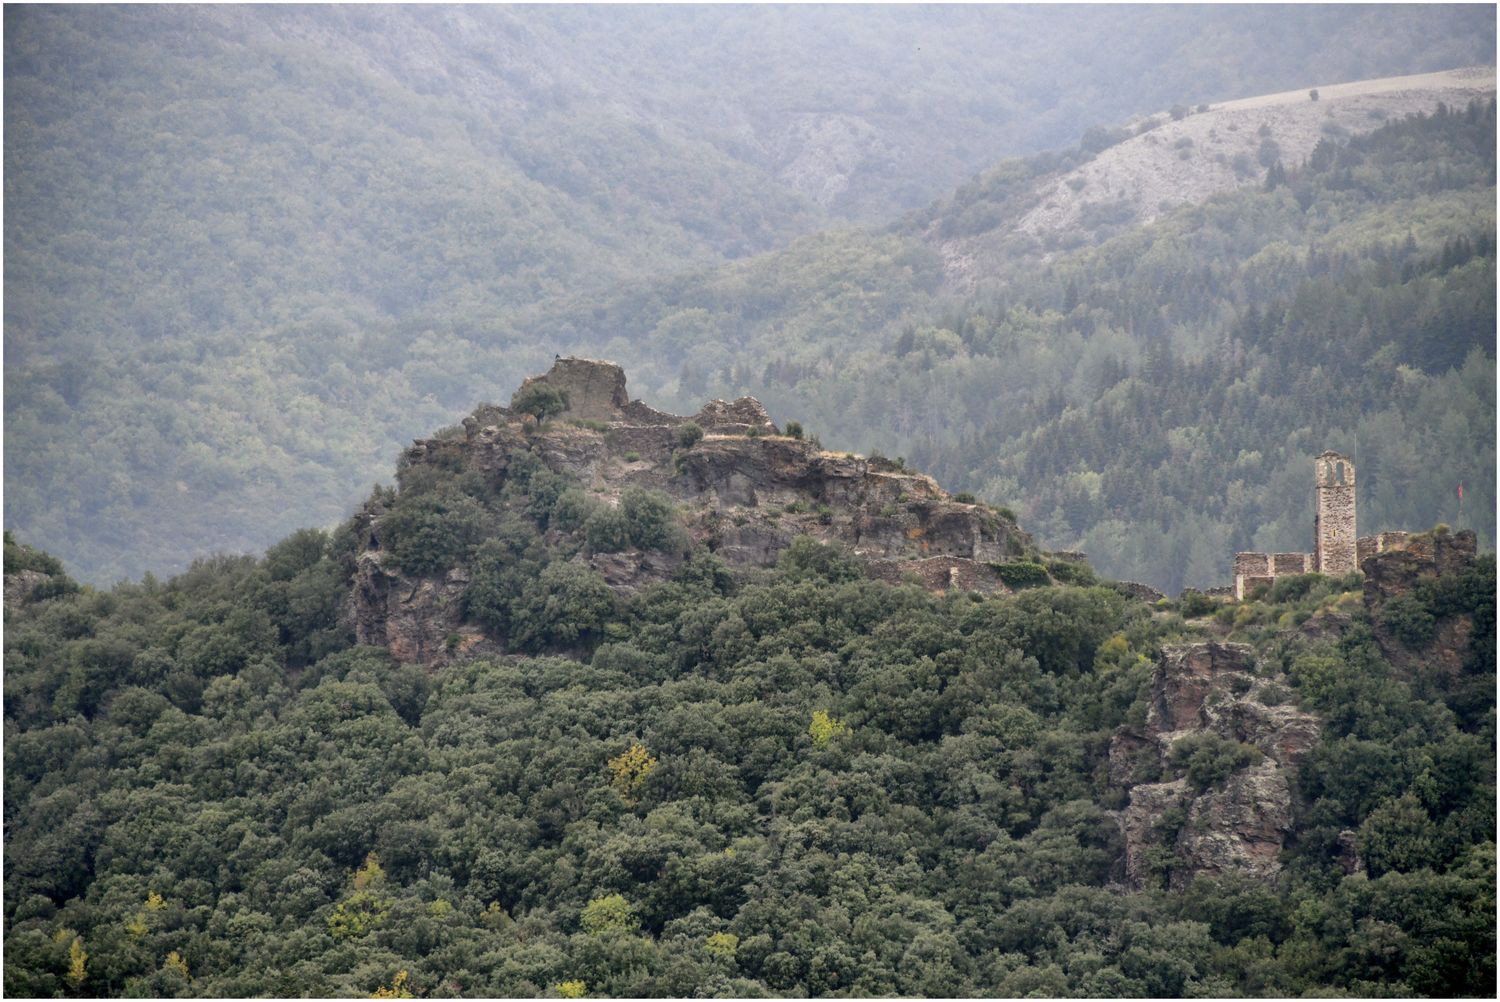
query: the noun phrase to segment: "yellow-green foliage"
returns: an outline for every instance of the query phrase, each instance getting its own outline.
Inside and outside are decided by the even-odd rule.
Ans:
[[[380,987],[369,996],[375,999],[412,998],[413,994],[407,986],[409,972],[404,969],[397,972],[389,985]]]
[[[586,983],[581,980],[569,980],[554,984],[554,989],[560,997],[572,999],[584,998],[586,991]]]
[[[497,902],[491,902],[481,915],[481,919],[486,926],[492,929],[502,929],[512,925],[514,921],[502,906]]]
[[[83,985],[87,978],[86,964],[88,955],[84,948],[82,938],[74,935],[69,948],[69,968],[65,979],[68,985],[76,991]]]
[[[392,899],[379,893],[387,880],[376,853],[372,852],[366,858],[365,864],[355,873],[352,882],[352,892],[335,906],[334,910],[327,920],[330,933],[336,939],[354,938],[365,934],[383,923],[393,907]]]
[[[622,895],[616,894],[591,900],[583,909],[580,921],[583,930],[593,936],[613,931],[631,931],[638,927],[639,921],[631,905]]]
[[[827,745],[835,738],[848,733],[849,729],[845,723],[833,717],[825,710],[814,711],[808,730],[815,746],[821,748]]]
[[[626,751],[608,761],[608,767],[611,773],[611,784],[625,802],[632,805],[635,801],[635,796],[647,778],[654,770],[658,763],[643,745],[638,743],[633,745]]]
[[[163,969],[176,972],[185,979],[192,980],[186,960],[175,950],[169,952],[163,963]]]
[[[705,950],[709,955],[720,959],[731,960],[735,959],[739,942],[739,937],[732,933],[720,932],[709,935],[705,942]]]

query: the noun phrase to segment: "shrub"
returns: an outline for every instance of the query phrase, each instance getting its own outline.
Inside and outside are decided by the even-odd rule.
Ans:
[[[513,410],[532,415],[540,422],[568,409],[569,403],[566,393],[545,382],[533,382],[522,388],[517,394],[512,403]]]
[[[1038,587],[1050,584],[1051,580],[1046,568],[1039,563],[1028,561],[1017,561],[1013,562],[992,564],[1002,582],[1014,589]]]
[[[567,532],[572,532],[582,528],[599,505],[580,488],[570,487],[563,491],[551,506],[546,522],[548,526]]]
[[[1283,705],[1289,701],[1290,694],[1286,688],[1278,683],[1271,683],[1264,686],[1258,694],[1257,699],[1264,706],[1276,706]]]
[[[1269,601],[1279,604],[1293,602],[1306,597],[1314,585],[1322,581],[1322,575],[1314,573],[1310,574],[1279,576],[1275,579],[1269,591]]]
[[[695,422],[689,421],[678,427],[677,440],[680,447],[684,449],[690,449],[704,438],[704,430]]]
[[[778,568],[790,578],[801,580],[812,578],[819,578],[832,582],[853,581],[863,576],[862,569],[856,560],[839,546],[821,543],[807,536],[798,536],[781,555],[778,561]]]
[[[978,503],[975,495],[970,492],[959,492],[952,497],[957,502],[967,504],[974,504]]]
[[[1047,571],[1052,578],[1059,582],[1081,587],[1089,587],[1098,583],[1098,579],[1093,569],[1087,564],[1064,561],[1050,561],[1045,565]]]
[[[796,439],[802,439],[804,434],[802,425],[797,421],[789,421],[785,427],[784,434],[789,437]]]
[[[1216,611],[1219,603],[1196,589],[1185,589],[1179,598],[1178,611],[1185,618],[1195,618],[1209,614]]]
[[[618,552],[629,548],[631,540],[631,529],[629,519],[622,509],[600,504],[587,518],[584,524],[585,537],[588,545],[595,553],[609,553]]]
[[[641,458],[639,452],[632,450],[624,453],[623,458],[625,462],[630,463],[638,462]]]
[[[1435,629],[1436,621],[1428,606],[1413,594],[1405,594],[1397,597],[1386,603],[1382,611],[1382,617],[1390,629],[1402,643],[1411,648],[1421,648],[1431,641]]]
[[[614,612],[616,601],[614,594],[599,574],[586,566],[560,562],[547,565],[538,578],[511,606],[511,634],[513,642],[520,648],[532,651],[595,641],[602,632],[605,622]]]
[[[431,574],[467,562],[474,549],[485,536],[492,520],[482,505],[472,497],[452,489],[442,489],[399,500],[396,508],[380,519],[378,536],[401,572],[417,575]]]
[[[1170,764],[1186,776],[1190,784],[1200,792],[1222,782],[1235,772],[1260,761],[1264,756],[1256,747],[1224,738],[1209,731],[1181,738],[1173,744],[1169,758]]]
[[[6,530],[4,534],[4,573],[7,575],[29,570],[34,570],[53,575],[61,575],[64,570],[62,562],[48,553],[16,542],[10,531]]]
[[[662,493],[638,488],[629,488],[622,493],[621,506],[630,543],[637,548],[659,550],[668,548],[675,540],[675,509],[670,499]]]

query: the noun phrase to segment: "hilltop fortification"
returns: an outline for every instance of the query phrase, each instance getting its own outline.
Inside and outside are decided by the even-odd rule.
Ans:
[[[770,566],[799,535],[843,546],[862,563],[871,577],[896,583],[909,579],[935,590],[1007,591],[1011,582],[1046,583],[1050,578],[1032,541],[1007,512],[950,495],[931,478],[885,458],[825,451],[816,441],[782,433],[761,404],[752,397],[706,403],[694,416],[671,415],[629,398],[624,371],[613,362],[563,357],[546,373],[526,379],[509,406],[483,405],[450,433],[412,443],[400,460],[407,476],[425,466],[476,474],[499,490],[519,457],[536,457],[550,470],[576,481],[596,502],[618,506],[629,489],[657,490],[677,503],[677,518],[691,543],[702,543],[733,570]],[[364,547],[358,558],[352,614],[359,641],[389,647],[400,659],[431,664],[486,644],[484,633],[461,614],[468,573],[461,565],[422,577],[398,571],[382,543],[383,506],[374,502],[355,518]],[[682,559],[669,553],[634,549],[598,553],[586,549],[576,557],[622,595],[672,575]],[[538,383],[562,392],[564,408],[541,421],[515,406]]]

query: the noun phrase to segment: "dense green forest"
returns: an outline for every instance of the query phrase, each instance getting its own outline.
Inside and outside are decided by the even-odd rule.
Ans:
[[[644,326],[659,342],[632,337],[619,360],[666,368],[638,388],[664,401],[735,382],[802,409],[787,369],[770,388],[758,384],[770,362],[846,368],[845,331],[884,347],[905,317],[922,330],[938,323],[936,257],[915,233],[828,230],[953,200],[944,193],[977,170],[1170,105],[1489,61],[1494,22],[1482,8],[1101,8],[1086,17],[1043,7],[884,9],[849,18],[834,10],[526,8],[37,7],[5,11],[5,175],[6,521],[94,582],[182,570],[197,552],[258,550],[300,524],[334,525],[405,441],[538,369],[555,352],[584,351]],[[1009,471],[939,456],[939,424],[913,428],[822,423],[849,446],[886,434],[975,486],[1006,494]],[[659,278],[726,293],[772,274],[772,289],[750,291],[734,324],[699,314]],[[739,333],[739,321],[786,340],[770,353]],[[678,373],[681,346],[691,344],[690,369]],[[610,309],[616,290],[636,311]],[[1037,524],[1057,529],[1038,499]]]
[[[468,567],[467,613],[520,655],[462,661],[432,673],[353,642],[339,615],[360,541],[354,520],[334,532],[302,530],[255,557],[204,558],[180,576],[97,589],[68,581],[58,561],[7,538],[5,660],[5,988],[8,995],[253,996],[905,995],[909,996],[1492,995],[1495,987],[1494,558],[1416,588],[1370,622],[1348,580],[1292,578],[1251,602],[1146,606],[1078,571],[1078,583],[991,597],[869,582],[852,559],[803,537],[771,569],[732,576],[709,551],[687,547],[670,506],[646,494],[623,506],[616,532],[632,546],[691,551],[675,576],[622,599],[573,555],[610,544],[585,491],[518,454],[503,484],[434,466],[403,471],[401,489],[372,496],[392,558],[416,573]],[[1154,659],[1165,642],[1215,635],[1257,643],[1265,672],[1288,671],[1292,699],[1328,721],[1299,773],[1296,828],[1279,887],[1227,873],[1169,891],[1170,855],[1152,886],[1129,892],[1118,884],[1121,845],[1105,757],[1115,728],[1144,719]],[[1371,631],[1383,625],[1425,642],[1438,618],[1460,613],[1474,625],[1455,672],[1399,672],[1382,658]],[[1221,740],[1186,765],[1208,787],[1228,775]],[[1296,625],[1333,612],[1349,624],[1335,634],[1297,633]],[[1351,831],[1366,868],[1350,874],[1340,857],[1340,833]]]

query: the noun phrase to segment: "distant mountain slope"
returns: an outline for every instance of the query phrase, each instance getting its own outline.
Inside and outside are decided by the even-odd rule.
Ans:
[[[1114,134],[1129,135],[1075,166],[1066,166],[1018,187],[1011,180],[1019,171],[1002,165],[938,210],[925,233],[943,253],[947,282],[970,290],[992,270],[1028,253],[1051,254],[1112,235],[1133,224],[1149,223],[1176,206],[1202,202],[1217,194],[1261,183],[1274,162],[1292,168],[1330,155],[1337,139],[1369,132],[1394,119],[1495,97],[1496,83],[1494,68],[1471,68],[1438,73],[1329,85],[1188,109],[1185,105],[1142,119]]]
[[[1490,102],[1392,121],[1366,134],[1328,142],[1319,156],[1198,204],[1180,206],[1146,226],[1122,224],[1105,242],[1044,256],[1024,240],[996,259],[977,295],[944,293],[944,263],[930,227],[830,234],[690,280],[664,283],[534,323],[559,340],[584,337],[591,325],[614,334],[599,349],[627,363],[649,398],[675,407],[677,395],[755,393],[774,413],[799,418],[834,448],[893,448],[943,481],[1014,509],[1049,548],[1084,548],[1102,572],[1169,590],[1223,583],[1235,549],[1300,550],[1308,541],[1307,478],[1311,457],[1329,446],[1356,456],[1362,473],[1361,532],[1457,521],[1456,487],[1466,484],[1463,524],[1494,545],[1495,105]],[[1043,179],[1065,155],[1048,155],[1022,165]]]
[[[816,8],[225,7],[10,7],[5,14],[6,521],[95,580],[177,568],[203,549],[256,549],[296,526],[342,516],[402,442],[564,350],[626,333],[605,325],[614,288],[642,297],[665,275],[765,273],[743,259],[805,237],[794,256],[849,247],[848,278],[787,334],[893,323],[930,295],[935,255],[916,242],[884,235],[872,253],[864,236],[815,234],[834,220],[887,220],[932,198],[981,166],[1174,101],[1210,101],[1320,80],[1427,69],[1482,60],[1493,48],[1493,19],[1477,8],[1102,8],[1086,16],[1048,7],[918,8],[847,12]],[[786,294],[812,300],[827,276],[813,263]],[[709,337],[692,363],[700,373],[734,360]],[[697,347],[691,313],[670,322],[662,335]],[[753,288],[746,296],[768,321],[783,308]]]

